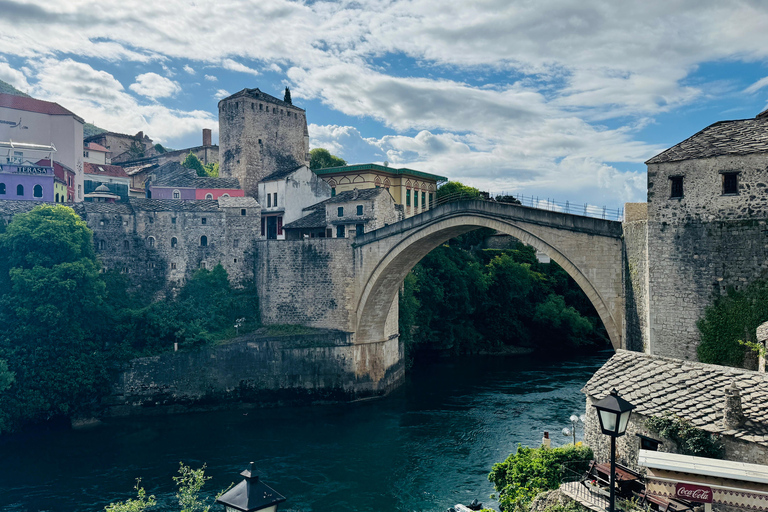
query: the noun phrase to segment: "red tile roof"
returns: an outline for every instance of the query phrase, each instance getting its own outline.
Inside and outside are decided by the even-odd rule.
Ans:
[[[129,179],[129,177],[121,166],[112,165],[96,164],[86,162],[84,164],[84,173],[88,175],[109,176]]]
[[[0,107],[4,107],[8,108],[51,115],[71,115],[82,122],[82,118],[58,104],[53,102],[49,102],[10,94],[0,93]]]
[[[85,149],[95,151],[102,152],[106,153],[110,151],[110,150],[103,146],[94,142],[90,142],[86,145]]]

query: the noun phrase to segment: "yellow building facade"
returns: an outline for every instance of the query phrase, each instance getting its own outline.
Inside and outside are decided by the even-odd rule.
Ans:
[[[330,185],[332,190],[332,195],[352,189],[384,188],[389,191],[396,204],[403,206],[406,218],[412,216],[432,208],[436,199],[436,191],[439,184],[448,180],[445,177],[405,168],[396,168],[375,164],[360,164],[346,166],[321,169],[313,171]]]

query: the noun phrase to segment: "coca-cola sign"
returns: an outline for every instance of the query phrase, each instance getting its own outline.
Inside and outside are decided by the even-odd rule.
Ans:
[[[713,499],[712,491],[710,487],[686,483],[676,483],[676,497],[690,501],[702,503],[712,503]]]

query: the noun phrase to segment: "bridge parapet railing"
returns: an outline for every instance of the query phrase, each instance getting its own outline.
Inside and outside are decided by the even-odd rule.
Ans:
[[[431,208],[447,203],[468,200],[477,200],[501,203],[516,204],[528,207],[588,217],[609,220],[624,221],[624,208],[608,208],[604,206],[591,205],[587,203],[576,203],[568,201],[564,202],[549,198],[542,198],[532,195],[499,193],[495,195],[487,192],[472,193],[462,192],[457,192],[440,197],[432,203]]]

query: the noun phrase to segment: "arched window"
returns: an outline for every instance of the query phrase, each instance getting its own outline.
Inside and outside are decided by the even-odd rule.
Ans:
[[[211,193],[207,193],[209,194],[206,194],[205,199],[213,199],[213,195]]]
[[[6,187],[5,183],[0,183],[0,194],[5,195],[6,193]]]
[[[55,195],[55,201],[56,203],[60,202],[59,199],[59,194],[58,191]]]
[[[23,196],[24,194],[24,189],[23,185],[19,184],[18,186],[17,184],[17,196]]]
[[[154,247],[155,245],[155,238],[151,236],[147,238],[147,243],[150,248]]]
[[[180,191],[178,190],[174,190],[173,193],[173,199],[180,199]]]
[[[224,195],[223,193],[221,197],[228,198],[230,197],[230,195],[226,193]]]
[[[208,245],[207,236],[203,235],[200,239],[200,245],[201,247],[205,247]]]
[[[176,237],[172,237],[171,242],[171,247],[174,248],[177,246],[177,239]]]
[[[33,191],[33,196],[37,198],[42,198],[43,194],[43,189],[41,185],[38,184],[34,186]]]

